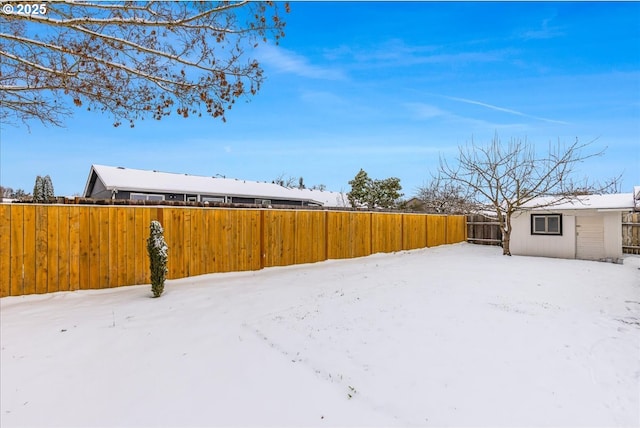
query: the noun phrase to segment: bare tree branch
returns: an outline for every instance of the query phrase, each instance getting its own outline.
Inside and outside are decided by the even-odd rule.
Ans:
[[[61,125],[59,117],[69,114],[64,98],[76,105],[113,114],[116,126],[127,120],[132,127],[135,121],[149,116],[158,120],[175,112],[184,117],[207,115],[225,120],[225,113],[237,100],[257,93],[264,79],[261,66],[246,53],[270,38],[277,42],[284,34],[285,23],[281,18],[282,5],[271,2],[251,2],[246,0],[235,2],[77,2],[67,0],[47,3],[47,15],[0,15],[0,119],[10,123],[20,121],[24,123],[36,119],[46,124]],[[43,114],[30,106],[49,104]]]

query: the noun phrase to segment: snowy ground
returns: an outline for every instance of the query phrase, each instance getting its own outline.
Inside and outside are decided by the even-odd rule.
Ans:
[[[168,282],[163,297],[152,300],[150,286],[1,298],[1,426],[328,426],[639,426],[640,414],[640,257],[626,257],[624,265],[568,260],[500,256],[500,248],[459,244],[414,251],[241,273],[211,275]]]

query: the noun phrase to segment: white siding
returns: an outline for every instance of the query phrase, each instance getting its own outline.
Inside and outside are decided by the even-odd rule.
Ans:
[[[575,216],[562,213],[562,224],[563,234],[559,236],[557,235],[531,235],[531,212],[522,212],[514,214],[512,218],[512,230],[510,248],[512,254],[517,255],[543,256],[561,258],[575,258]]]

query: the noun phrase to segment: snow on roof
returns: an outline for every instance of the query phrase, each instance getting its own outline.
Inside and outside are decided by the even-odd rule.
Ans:
[[[297,194],[296,198],[311,199],[315,201],[321,202],[323,206],[334,207],[345,207],[350,206],[345,193],[311,189],[300,189],[294,188],[292,189],[287,189],[295,195]]]
[[[187,174],[173,173],[99,165],[92,165],[92,169],[97,175],[108,190],[120,190],[165,193],[185,193],[215,195],[224,195],[240,197],[256,197],[273,199],[302,200],[332,207],[338,206],[337,201],[341,193],[304,189],[291,189],[272,183],[226,178],[199,176]],[[88,192],[89,180],[85,189],[85,196]]]
[[[523,206],[524,209],[539,210],[574,210],[587,209],[610,210],[632,210],[637,204],[637,199],[634,205],[634,193],[621,193],[617,194],[591,195],[578,196],[574,199],[570,200],[566,200],[558,203],[552,203],[559,198],[555,197],[540,197],[534,199]]]

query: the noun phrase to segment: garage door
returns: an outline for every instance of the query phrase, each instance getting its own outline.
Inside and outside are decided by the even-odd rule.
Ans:
[[[576,258],[587,260],[598,260],[605,257],[604,240],[604,226],[603,217],[576,217]]]

